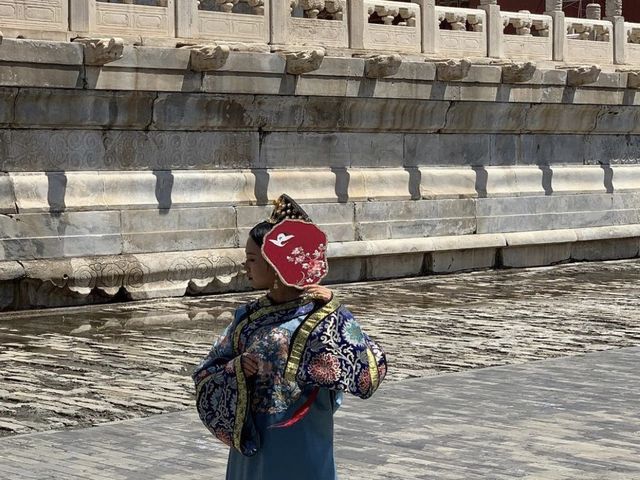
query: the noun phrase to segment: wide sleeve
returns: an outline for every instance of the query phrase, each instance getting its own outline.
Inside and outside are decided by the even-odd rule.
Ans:
[[[362,329],[349,310],[341,305],[317,323],[313,324],[302,351],[297,369],[296,379],[300,385],[312,385],[333,390],[343,390],[364,399],[373,395],[386,375],[387,366],[385,353]]]
[[[249,408],[250,392],[241,364],[241,357],[233,346],[235,333],[242,325],[243,312],[239,309],[236,313],[234,320],[216,340],[209,353],[194,371],[192,376],[196,390],[196,408],[203,423],[211,433],[224,443],[247,456],[255,455],[259,447],[259,437],[253,423]]]

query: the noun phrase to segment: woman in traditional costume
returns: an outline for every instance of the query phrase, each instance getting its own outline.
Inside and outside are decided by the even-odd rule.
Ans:
[[[194,372],[197,408],[202,421],[215,436],[231,448],[226,475],[226,480],[337,480],[333,449],[333,415],[341,403],[343,391],[366,399],[375,392],[386,373],[385,353],[363,332],[351,313],[334,298],[330,290],[317,284],[327,274],[326,237],[292,199],[283,194],[278,200],[270,219],[255,226],[250,233],[246,248],[246,271],[252,286],[257,289],[270,289],[266,295],[237,309],[233,321],[216,341],[208,355]]]

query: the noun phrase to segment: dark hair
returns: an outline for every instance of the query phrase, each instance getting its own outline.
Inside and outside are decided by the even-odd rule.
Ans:
[[[253,227],[249,233],[249,237],[261,248],[264,242],[264,238],[266,235],[274,226],[271,222],[264,221],[257,224]]]

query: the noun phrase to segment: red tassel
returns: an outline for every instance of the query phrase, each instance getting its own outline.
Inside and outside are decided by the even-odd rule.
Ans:
[[[315,387],[307,400],[293,415],[290,419],[270,426],[267,428],[287,428],[294,425],[301,420],[306,416],[317,397],[319,392],[319,387]]]

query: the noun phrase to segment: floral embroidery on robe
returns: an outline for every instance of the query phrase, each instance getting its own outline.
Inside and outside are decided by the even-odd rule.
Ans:
[[[208,355],[196,369],[193,376],[196,387],[196,404],[201,420],[216,437],[246,457],[257,454],[260,449],[262,432],[256,427],[255,416],[272,416],[275,424],[287,419],[282,416],[295,413],[289,411],[301,398],[302,391],[314,390],[307,403],[312,402],[320,389],[349,392],[362,398],[368,398],[375,392],[386,373],[386,361],[384,353],[362,330],[349,311],[334,300],[325,305],[318,305],[305,298],[282,304],[272,304],[266,296],[237,309],[233,322],[217,340]],[[258,374],[250,379],[245,378],[240,361],[241,355],[247,352],[257,354],[260,366]]]

